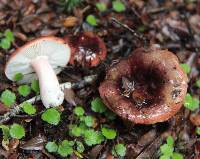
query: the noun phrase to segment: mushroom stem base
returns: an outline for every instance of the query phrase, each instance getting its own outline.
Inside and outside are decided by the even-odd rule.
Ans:
[[[58,106],[62,104],[64,99],[64,94],[61,90],[59,86],[59,83],[56,75],[52,67],[49,63],[48,61],[48,57],[44,56],[38,56],[37,58],[33,59],[31,63],[33,68],[34,69],[39,80],[40,89],[41,99],[43,103],[46,108]]]

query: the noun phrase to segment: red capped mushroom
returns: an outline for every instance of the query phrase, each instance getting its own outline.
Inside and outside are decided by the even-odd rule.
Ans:
[[[39,79],[41,100],[46,108],[51,107],[58,106],[63,103],[64,98],[64,94],[60,89],[58,80],[56,74],[60,72],[62,68],[66,66],[69,61],[71,55],[71,51],[69,46],[65,42],[63,39],[55,37],[43,37],[31,41],[15,51],[7,63],[5,69],[5,73],[8,79],[13,80],[16,73],[22,73],[24,76],[22,83],[28,83],[37,78]]]
[[[107,106],[114,112],[124,119],[130,121],[134,123],[145,124],[151,124],[165,121],[177,113],[181,107],[185,96],[187,91],[187,76],[179,66],[178,58],[172,53],[166,50],[150,50],[138,49],[133,52],[133,54],[126,59],[121,61],[117,64],[113,66],[108,70],[105,81],[100,84],[99,91],[101,97]]]
[[[70,46],[72,51],[71,57],[70,60],[70,64],[74,65],[75,64],[91,67],[97,66],[100,62],[105,60],[107,52],[106,51],[106,47],[102,39],[93,33],[91,32],[83,32],[85,33],[80,33],[74,36],[67,36],[65,39]]]

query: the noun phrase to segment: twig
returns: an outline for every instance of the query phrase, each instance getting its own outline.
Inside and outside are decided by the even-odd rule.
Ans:
[[[147,38],[141,34],[138,33],[127,25],[122,23],[116,19],[115,18],[111,18],[112,21],[117,24],[121,26],[129,31],[137,38],[143,41],[146,46],[147,43]]]
[[[65,88],[69,88],[70,90],[70,88],[77,89],[83,88],[85,85],[90,84],[97,78],[97,75],[92,75],[90,76],[85,76],[84,79],[80,81],[75,83],[67,82],[60,85],[61,90],[64,91]],[[16,106],[2,117],[0,120],[0,124],[2,124],[6,122],[12,118],[13,117],[20,112],[20,110],[23,105],[23,103],[20,104]],[[34,103],[40,100],[40,95],[39,95],[37,96],[36,96],[30,99],[25,101],[26,102],[33,104]]]

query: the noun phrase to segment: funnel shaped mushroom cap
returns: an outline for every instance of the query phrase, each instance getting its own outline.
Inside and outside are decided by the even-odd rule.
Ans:
[[[99,88],[99,92],[101,97],[107,106],[114,112],[124,119],[130,121],[134,123],[145,124],[151,124],[159,122],[162,122],[167,120],[178,112],[182,105],[187,91],[187,76],[180,67],[177,57],[172,53],[166,50],[151,50],[137,49],[127,60],[123,60],[108,70],[106,78],[104,82],[102,82]],[[132,80],[132,86],[130,83],[124,87],[124,79]],[[129,88],[130,85],[133,88]]]
[[[8,79],[13,80],[16,73],[21,73],[25,76],[24,77],[22,81],[19,82],[24,83],[30,83],[32,80],[37,78],[35,74],[35,72],[31,65],[31,61],[35,58],[39,56],[47,56],[50,64],[54,70],[57,75],[62,69],[63,66],[64,68],[69,61],[71,53],[70,52],[70,48],[65,42],[63,39],[55,37],[41,37],[43,38],[38,38],[29,42],[20,48],[17,49],[12,55],[6,65],[5,69],[5,73]]]
[[[91,67],[97,66],[100,62],[105,60],[107,54],[106,47],[102,39],[93,33],[91,32],[83,32],[85,33],[80,33],[74,36],[69,36],[65,38],[65,39],[70,46],[72,51],[72,55],[70,59],[70,64],[74,65],[75,64]]]

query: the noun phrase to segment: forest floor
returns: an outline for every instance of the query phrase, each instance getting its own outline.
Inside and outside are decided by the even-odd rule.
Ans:
[[[200,86],[196,83],[200,78],[200,2],[197,0],[153,0],[149,1],[141,0],[123,0],[114,6],[112,1],[106,0],[73,0],[0,0],[0,95],[7,89],[16,94],[16,102],[13,106],[9,107],[0,102],[0,106],[1,120],[4,114],[12,110],[15,105],[19,104],[35,96],[33,90],[27,97],[22,97],[18,91],[18,84],[7,79],[4,72],[5,65],[12,53],[28,41],[43,36],[55,36],[63,38],[69,35],[74,35],[80,32],[90,31],[102,38],[106,45],[107,51],[107,59],[97,66],[89,69],[83,66],[74,66],[68,65],[58,76],[60,83],[68,82],[77,83],[86,76],[95,75],[96,79],[91,83],[80,88],[65,90],[65,102],[56,109],[61,115],[58,125],[52,125],[46,122],[41,118],[41,114],[45,112],[45,108],[40,101],[33,104],[37,110],[34,115],[27,115],[23,110],[4,123],[5,127],[0,126],[5,132],[1,132],[0,139],[3,143],[0,147],[0,158],[18,159],[26,159],[65,158],[76,159],[81,158],[96,159],[111,159],[115,158],[138,159],[143,159],[148,158],[155,159],[165,155],[169,158],[170,154],[176,152],[182,155],[173,158],[178,159],[182,157],[186,159],[200,159],[200,130],[200,113],[199,102],[195,108],[190,110],[183,106],[179,112],[166,122],[149,125],[130,124],[117,117],[108,110],[104,111],[101,101],[98,101],[100,111],[94,112],[93,104],[95,100],[100,100],[98,90],[99,85],[104,79],[106,71],[110,65],[122,58],[127,57],[134,49],[142,47],[149,47],[155,44],[162,49],[167,49],[177,55],[181,63],[189,70],[187,75],[189,79],[188,88],[188,93],[194,98],[199,100],[200,94]],[[17,139],[11,134],[11,130],[14,123],[17,123],[25,129],[25,137]],[[166,142],[166,137],[172,136],[174,143],[171,150],[169,146],[167,150],[169,154],[163,154],[161,148]],[[84,120],[91,131],[85,130],[88,134],[80,135],[77,129],[72,132],[72,125],[79,128],[83,121]],[[99,143],[96,140],[103,127],[108,127],[107,133]],[[84,109],[83,118],[76,114],[74,110],[79,106]],[[54,153],[45,146],[49,142],[54,142]],[[2,40],[11,37],[11,45],[3,44]],[[8,28],[15,38],[13,40],[11,35],[6,37],[5,32]],[[119,143],[123,144],[113,153],[113,147]],[[92,125],[86,121],[87,117],[91,119]],[[63,140],[68,141],[67,145],[62,145]],[[73,141],[70,146],[69,141]],[[98,2],[101,6],[97,7]],[[53,149],[53,145],[49,146]],[[65,152],[68,150],[73,152]]]

